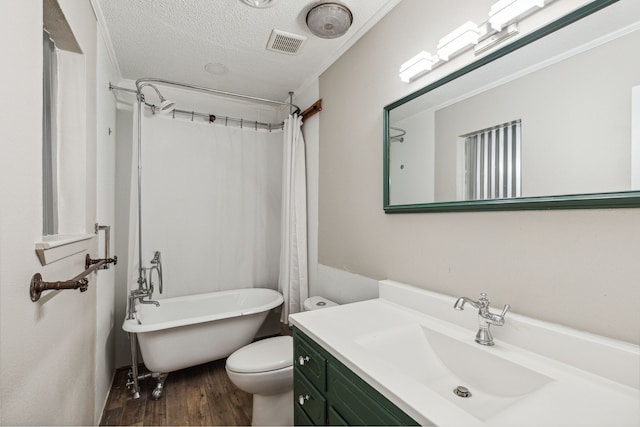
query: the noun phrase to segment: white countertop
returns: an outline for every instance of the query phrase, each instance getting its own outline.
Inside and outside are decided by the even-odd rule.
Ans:
[[[554,379],[546,385],[523,398],[513,398],[497,413],[487,412],[483,417],[476,417],[463,408],[479,404],[471,398],[463,402],[436,392],[419,381],[416,376],[408,375],[406,365],[403,370],[376,356],[375,351],[360,344],[363,338],[382,331],[400,330],[418,324],[454,338],[473,342],[476,330],[452,323],[415,309],[421,298],[432,300],[424,303],[425,310],[436,314],[448,305],[453,315],[463,316],[453,309],[453,299],[403,285],[395,287],[395,282],[381,282],[381,298],[377,299],[291,315],[290,322],[314,340],[418,422],[424,425],[453,426],[559,426],[640,426],[640,391],[636,384],[640,378],[632,378],[628,381],[616,381],[616,369],[612,375],[595,374],[563,361],[521,347],[497,338],[494,347],[477,346],[482,350],[533,370]],[[640,349],[636,346],[603,338],[602,343],[589,334],[587,344],[594,346],[604,346],[605,350],[594,348],[594,354],[612,354],[612,360],[600,360],[596,365],[615,363],[615,368],[632,376],[640,375]],[[523,316],[508,314],[505,322],[525,322],[527,327],[515,328],[526,335],[538,321],[526,323]],[[565,359],[571,360],[572,349],[567,347]],[[568,328],[559,328],[553,334],[568,333]],[[404,299],[410,301],[414,308],[398,303]],[[407,355],[406,364],[413,364],[412,355]],[[563,342],[571,343],[578,338],[572,336]],[[397,291],[403,294],[398,299],[394,295]],[[580,332],[575,331],[579,339]]]

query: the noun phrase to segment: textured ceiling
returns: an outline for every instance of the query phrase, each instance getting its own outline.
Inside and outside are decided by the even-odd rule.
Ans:
[[[249,95],[279,100],[287,100],[289,91],[303,88],[329,66],[360,37],[401,0],[343,0],[353,13],[353,24],[345,36],[335,39],[321,39],[310,33],[305,22],[306,13],[319,0],[277,0],[273,6],[263,9],[250,7],[241,0],[95,0],[98,17],[106,27],[111,46],[122,78],[132,80],[144,77],[155,77]],[[273,28],[307,37],[298,54],[290,55],[267,50],[266,46]],[[217,69],[224,68],[226,72],[220,75],[208,73],[204,68],[207,63],[214,63]]]

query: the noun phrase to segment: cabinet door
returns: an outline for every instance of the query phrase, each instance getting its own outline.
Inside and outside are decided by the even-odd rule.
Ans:
[[[314,424],[312,420],[311,420],[300,406],[296,404],[295,406],[294,404],[294,426],[313,426]]]
[[[324,425],[326,422],[326,399],[299,371],[294,373],[294,389],[295,409],[294,413],[302,411],[313,425]],[[295,425],[299,425],[297,421]]]
[[[327,398],[330,405],[334,407],[341,417],[341,419],[349,425],[419,425],[415,421],[355,374],[342,365],[331,361],[329,364],[327,373],[328,379],[328,387]]]
[[[328,420],[327,424],[331,426],[349,426],[349,424],[337,411],[333,406],[329,406],[327,413]]]

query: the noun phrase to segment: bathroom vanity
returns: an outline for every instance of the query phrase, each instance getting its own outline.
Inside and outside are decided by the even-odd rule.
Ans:
[[[294,409],[294,419],[295,425],[418,425],[419,424],[320,346],[298,329],[294,327],[294,394],[296,401]]]
[[[491,426],[543,426],[548,425],[599,426],[603,425],[640,426],[640,346],[590,334],[518,315],[516,306],[505,317],[504,326],[492,329],[496,345],[483,347],[473,340],[478,327],[478,313],[471,309],[454,311],[454,298],[391,281],[381,281],[379,299],[290,315],[290,322],[294,327],[294,388],[296,425],[392,425]]]

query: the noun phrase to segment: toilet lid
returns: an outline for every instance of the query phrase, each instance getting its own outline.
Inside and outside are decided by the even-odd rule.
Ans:
[[[240,373],[254,373],[271,371],[293,366],[293,341],[291,336],[281,336],[257,341],[246,346],[238,350],[229,356],[226,362],[226,366],[229,370]]]

